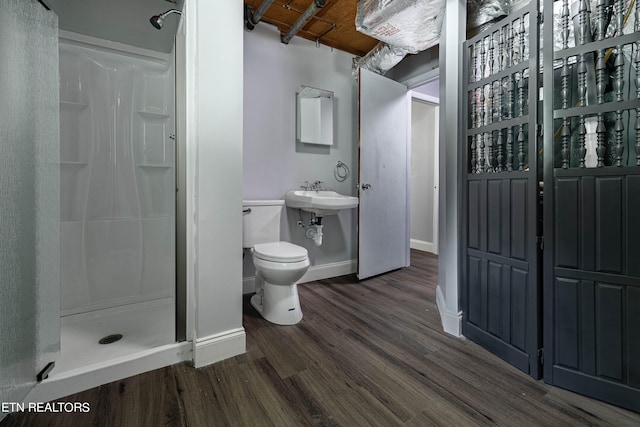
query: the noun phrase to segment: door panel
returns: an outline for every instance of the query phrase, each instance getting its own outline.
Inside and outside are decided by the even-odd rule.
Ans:
[[[640,177],[640,167],[624,167],[615,169],[601,168],[596,169],[560,168],[553,171],[555,176],[555,207],[548,213],[556,223],[556,227],[548,227],[556,232],[554,247],[549,249],[553,264],[547,274],[553,285],[544,290],[554,297],[548,301],[553,310],[545,315],[545,351],[549,365],[545,369],[545,381],[566,388],[636,410],[640,410],[640,386],[638,382],[640,351],[640,278],[635,265],[640,256],[640,252],[635,246],[625,243],[629,240],[627,218],[639,216],[634,200],[640,197],[640,193],[631,197],[625,190],[630,180]],[[576,204],[570,207],[566,201],[576,200]],[[614,171],[620,176],[610,176]]]
[[[640,226],[640,143],[637,117],[640,107],[637,74],[640,69],[640,57],[628,61],[620,52],[638,49],[639,34],[629,25],[623,31],[595,33],[591,38],[591,28],[608,27],[607,20],[623,19],[623,2],[618,3],[614,11],[601,10],[589,11],[584,2],[576,5],[577,15],[574,21],[563,19],[563,13],[573,2],[561,0],[544,9],[544,20],[553,24],[544,29],[544,46],[554,47],[544,50],[544,99],[549,101],[544,104],[544,233],[548,244],[544,256],[544,316],[545,382],[640,412],[640,267]],[[579,34],[586,34],[585,39],[567,40],[562,35],[572,27]],[[594,134],[589,132],[588,121],[598,123]],[[594,25],[575,28],[591,21]],[[597,142],[595,146],[587,142],[593,139]]]
[[[361,68],[359,75],[359,184],[358,231],[358,278],[362,279],[409,265],[408,185],[407,138],[408,108],[407,88],[401,84]]]
[[[463,242],[462,247],[464,260],[462,282],[463,334],[534,377],[540,377],[539,353],[541,338],[539,326],[539,298],[537,237],[538,233],[537,166],[537,74],[529,71],[537,69],[537,57],[527,52],[537,52],[537,14],[532,4],[482,32],[465,43],[465,64],[467,88],[465,103],[466,148],[463,152]]]

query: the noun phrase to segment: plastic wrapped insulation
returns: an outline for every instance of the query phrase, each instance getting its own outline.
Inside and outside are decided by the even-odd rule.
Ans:
[[[409,53],[416,53],[422,51],[439,43],[440,36],[445,9],[445,0],[359,0],[357,9],[356,22],[356,30]]]
[[[491,22],[507,15],[511,12],[511,1],[507,0],[467,0],[467,29],[474,29],[482,26],[487,23]]]
[[[357,77],[357,69],[361,67],[378,74],[383,75],[397,64],[409,53],[407,50],[386,44],[387,43],[380,42],[366,55],[363,57],[354,57],[352,71],[355,77]]]
[[[486,25],[496,21],[503,17],[508,15],[517,10],[528,5],[530,0],[467,0],[467,30],[472,33],[476,33],[483,30]]]

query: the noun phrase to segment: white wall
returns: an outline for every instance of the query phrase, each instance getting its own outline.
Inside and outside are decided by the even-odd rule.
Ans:
[[[244,31],[244,172],[243,199],[283,199],[287,189],[298,188],[305,181],[321,180],[334,190],[347,195],[356,195],[355,185],[357,174],[356,146],[357,118],[356,102],[357,84],[351,73],[352,55],[295,37],[288,45],[281,44],[278,29],[262,22],[253,32]],[[342,211],[336,216],[328,216],[323,219],[323,245],[317,248],[297,225],[299,211],[286,208],[282,229],[281,238],[302,246],[308,249],[312,268],[333,263],[351,262],[356,256],[356,209]],[[334,145],[330,147],[296,143],[296,96],[301,84],[334,92]],[[334,170],[339,160],[347,164],[351,172],[350,176],[345,182],[338,182],[334,176]],[[245,260],[245,276],[254,275],[250,257]],[[309,214],[303,213],[303,219],[308,220]]]
[[[446,0],[446,11],[440,43],[440,103],[441,111],[440,118],[439,159],[440,163],[439,196],[439,275],[437,291],[437,303],[445,331],[457,336],[461,335],[461,314],[459,304],[459,275],[460,271],[459,248],[459,207],[460,201],[459,180],[460,170],[458,146],[462,134],[460,101],[462,90],[462,50],[460,46],[465,39],[466,3],[455,0]]]
[[[245,352],[245,337],[242,325],[242,250],[241,245],[242,227],[241,218],[242,200],[243,46],[242,42],[243,6],[241,2],[213,2],[206,0],[188,0],[185,5],[186,19],[186,81],[187,209],[187,276],[189,299],[196,305],[188,307],[188,315],[193,317],[189,338],[194,340],[194,363],[197,367]]]
[[[410,180],[411,196],[411,220],[410,235],[412,248],[435,253],[436,249],[435,245],[434,214],[434,194],[435,178],[434,174],[436,158],[435,158],[438,133],[438,121],[439,109],[437,105],[429,104],[413,99],[411,105],[411,176]]]

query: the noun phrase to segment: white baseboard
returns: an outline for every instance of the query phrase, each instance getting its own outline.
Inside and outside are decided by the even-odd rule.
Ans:
[[[350,260],[339,262],[331,263],[310,267],[303,277],[298,283],[303,283],[330,278],[355,273],[357,270],[357,260]],[[255,276],[243,277],[243,293],[246,294],[255,292]]]
[[[435,246],[433,242],[429,242],[421,240],[415,239],[410,239],[410,248],[426,252],[428,252],[436,254]]]
[[[182,342],[159,347],[93,365],[64,372],[56,375],[55,371],[46,379],[37,385],[25,398],[23,402],[45,402],[60,398],[132,376],[185,361],[191,360],[192,356],[191,350],[193,345],[189,342]]]
[[[319,280],[341,276],[354,273],[357,271],[357,260],[348,260],[350,261],[345,261],[325,264],[317,266],[311,266],[298,283],[304,283]]]
[[[229,358],[246,352],[246,335],[243,328],[237,328],[218,334],[193,340],[193,362],[195,367],[198,368]]]
[[[461,325],[462,321],[462,312],[453,312],[447,310],[443,294],[442,294],[440,286],[437,286],[436,291],[436,303],[441,318],[443,329],[446,332],[457,337],[461,337],[462,329]]]
[[[57,374],[53,373],[48,378],[37,385],[31,391],[24,400],[25,403],[34,402],[45,402],[61,398],[105,384],[139,374],[186,361],[193,360],[194,367],[201,367],[213,363],[244,353],[246,349],[246,337],[243,327],[223,333],[200,339],[194,342],[186,342],[171,344],[140,352],[93,365]]]

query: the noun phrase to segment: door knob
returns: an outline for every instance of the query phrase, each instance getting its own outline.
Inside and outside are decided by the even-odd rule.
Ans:
[[[371,185],[367,183],[363,183],[356,185],[356,188],[364,190],[370,189],[371,187]]]

